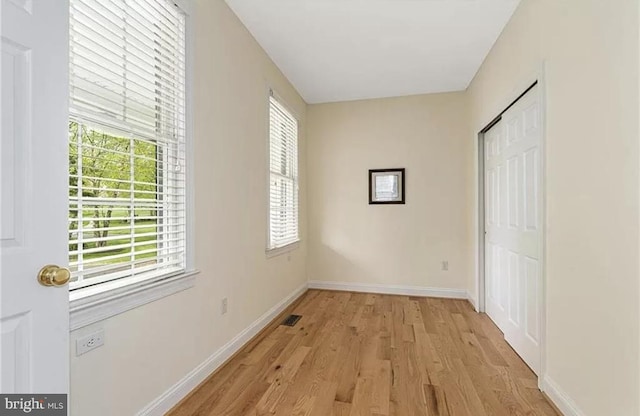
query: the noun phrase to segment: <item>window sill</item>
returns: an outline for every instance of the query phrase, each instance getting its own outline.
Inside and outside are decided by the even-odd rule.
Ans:
[[[279,256],[297,249],[298,248],[300,244],[300,240],[296,240],[298,241],[293,242],[281,247],[271,249],[267,249],[265,252],[267,258],[270,258]]]
[[[97,287],[92,287],[76,290],[70,293],[70,330],[72,331],[119,314],[192,287],[195,285],[195,278],[199,271],[191,270],[177,274],[150,279],[135,283],[126,284],[101,290]]]

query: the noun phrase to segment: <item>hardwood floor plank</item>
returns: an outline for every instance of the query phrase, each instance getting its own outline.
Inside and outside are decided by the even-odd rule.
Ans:
[[[359,352],[361,348],[361,339],[352,329],[354,328],[348,328],[351,330],[346,338],[347,345],[343,349],[344,353],[341,364],[338,377],[338,385],[336,393],[336,400],[348,404],[352,403],[358,375],[360,367],[360,357]]]
[[[557,412],[538,389],[536,376],[504,340],[502,334],[486,315],[477,314],[467,301],[457,300],[311,290],[300,299],[171,411],[169,416],[270,416],[274,415],[339,416],[558,416]],[[282,318],[291,312],[303,316],[293,328],[280,325]]]
[[[331,416],[349,416],[351,409],[351,404],[338,401],[334,401],[333,406],[333,413],[331,413]]]
[[[324,416],[331,415],[333,409],[338,383],[334,381],[330,382],[324,382],[314,396],[314,405],[311,411],[310,416]]]
[[[278,402],[284,392],[288,387],[303,361],[311,349],[310,347],[301,346],[297,348],[282,366],[278,365],[275,372],[266,380],[269,387],[256,406],[258,412],[266,412],[273,413]]]
[[[389,360],[378,360],[376,365],[377,371],[373,378],[372,394],[370,408],[372,412],[381,415],[389,415],[391,379],[391,366]]]
[[[427,407],[427,411],[429,415],[442,416],[451,416],[448,410],[448,406],[446,401],[446,397],[441,387],[429,384],[424,384],[423,387],[424,396],[426,401]]]

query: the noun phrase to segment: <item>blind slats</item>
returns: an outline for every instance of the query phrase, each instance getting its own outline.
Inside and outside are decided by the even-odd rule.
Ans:
[[[125,54],[135,53],[135,55],[126,56],[126,62],[132,64],[134,73],[143,74],[150,65],[150,61],[154,63],[155,68],[161,71],[159,75],[164,74],[171,76],[173,74],[184,74],[184,69],[179,67],[175,69],[173,67],[176,62],[182,63],[175,54],[184,51],[173,51],[163,56],[164,60],[158,59],[158,55],[164,55],[155,47],[138,41],[124,45],[120,39],[128,34],[124,29],[118,29],[120,33],[116,33],[108,27],[102,26],[99,32],[92,26],[100,24],[96,20],[86,23],[76,21],[74,36],[73,40],[77,48],[73,50],[74,56],[81,56],[92,57],[104,60],[113,59],[117,62],[125,62]],[[95,47],[102,53],[108,53],[107,58],[95,52]],[[153,45],[158,41],[149,39]],[[79,17],[91,17],[84,15]],[[90,63],[94,59],[88,59]]]
[[[298,191],[298,124],[295,118],[275,97],[270,96],[270,115],[269,119],[270,125],[270,178],[269,193],[270,197],[269,210],[269,249],[281,247],[299,240],[298,207],[299,202]]]
[[[184,126],[185,79],[185,16],[166,0],[138,0],[134,1],[114,0],[72,0],[70,18],[71,110],[82,114],[86,118],[98,123],[107,122],[125,131],[135,131],[144,136],[152,139],[157,136],[170,137],[174,135],[174,129]]]
[[[183,182],[185,181],[182,179],[175,181],[181,183],[177,186],[168,184],[164,185],[158,184],[154,182],[134,181],[130,181],[122,180],[114,178],[110,178],[109,181],[117,183],[133,183],[134,186],[139,186],[162,187],[166,187],[183,189],[184,187]],[[91,176],[86,175],[80,176],[76,174],[71,174],[70,178],[74,179],[81,178],[81,177],[87,180],[99,180],[103,178]]]
[[[85,273],[94,272],[88,267],[102,266],[102,274],[109,278],[108,273],[111,271],[120,269],[122,265],[118,261],[114,262],[114,260],[124,259],[128,263],[127,259],[144,257],[146,262],[146,255],[151,254],[155,255],[156,253],[164,251],[168,249],[158,249],[155,248],[151,249],[137,251],[133,254],[129,253],[113,255],[81,261],[70,261],[70,266],[75,268],[78,272],[74,275],[80,277]],[[184,250],[181,246],[180,248],[172,248],[167,250],[174,255],[169,257],[176,259],[183,255]],[[110,262],[114,264],[104,265]],[[80,268],[82,265],[82,271]]]
[[[148,48],[156,43],[166,44],[169,49],[174,49],[178,51],[184,49],[184,43],[178,42],[184,39],[184,20],[180,13],[176,13],[171,19],[168,26],[164,23],[166,18],[160,14],[143,16],[144,12],[161,2],[149,0],[128,2],[121,0],[110,0],[103,2],[92,0],[75,0],[71,5],[73,10],[83,10],[86,16],[101,17],[105,20],[98,26],[104,29],[119,28],[127,28],[134,31],[135,38],[131,41],[138,41]],[[72,19],[72,23],[84,24],[86,19]],[[151,26],[163,35],[157,40],[154,35],[158,32],[150,30]],[[143,43],[145,39],[152,42]],[[160,23],[164,28],[160,28]]]
[[[146,241],[141,241],[137,242],[122,244],[116,244],[103,247],[99,247],[91,249],[87,249],[72,251],[69,252],[70,256],[78,255],[81,250],[84,255],[99,253],[104,253],[115,252],[128,247],[132,247],[149,246],[153,244]],[[174,238],[170,239],[166,238],[162,240],[165,243],[170,243],[182,240],[180,238]],[[158,249],[155,247],[148,250],[155,251]],[[112,241],[114,240],[104,239],[100,241]],[[148,235],[141,235],[140,238],[148,236]],[[159,235],[157,232],[155,236]],[[138,238],[137,236],[134,238]],[[119,241],[123,239],[119,239]]]
[[[132,230],[135,232],[140,229],[147,228],[149,226],[145,224],[139,225],[135,225],[130,226],[108,227],[95,227],[89,228],[84,230],[85,235],[91,235],[97,232],[108,231],[123,231]],[[120,239],[127,238],[132,236],[139,237],[136,234],[123,234],[118,236],[108,238],[113,239]],[[69,244],[77,243],[79,240],[70,240]],[[84,242],[88,242],[91,237],[82,239]],[[185,223],[181,223],[178,225],[185,225]],[[99,240],[102,238],[98,238],[95,240]],[[75,231],[74,234],[78,234]],[[135,219],[138,220],[138,218]]]
[[[70,0],[70,113],[69,152],[70,156],[69,195],[69,250],[72,273],[71,290],[113,280],[135,276],[151,276],[183,270],[185,266],[186,228],[186,121],[185,109],[186,97],[186,35],[184,14],[170,0]]]

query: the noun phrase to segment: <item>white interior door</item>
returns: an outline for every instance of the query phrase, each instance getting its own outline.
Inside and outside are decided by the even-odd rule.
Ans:
[[[541,153],[540,148],[542,131],[538,87],[535,86],[502,115],[502,119],[485,134],[485,260],[485,298],[486,312],[504,333],[505,338],[536,374],[540,367],[540,355],[541,261],[541,214]]]
[[[4,394],[16,393],[37,394],[68,393],[69,353],[68,286],[46,287],[37,282],[39,269],[48,264],[67,266],[68,170],[68,8],[66,0],[0,0],[1,28],[1,66],[0,213],[0,392]],[[58,273],[57,279],[64,277],[64,273]]]

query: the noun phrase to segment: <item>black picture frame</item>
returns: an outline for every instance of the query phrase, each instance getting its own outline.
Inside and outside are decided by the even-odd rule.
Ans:
[[[405,204],[406,192],[406,181],[405,168],[391,168],[387,169],[370,169],[369,173],[368,187],[369,203],[371,205]],[[374,188],[375,181],[374,178],[378,176],[384,176],[380,174],[395,175],[399,176],[399,194],[397,199],[387,200],[389,199],[377,199],[375,195]]]

